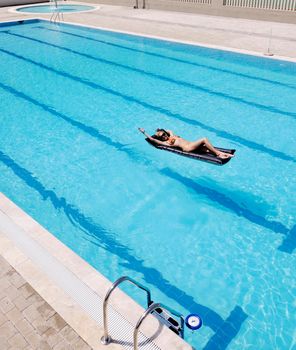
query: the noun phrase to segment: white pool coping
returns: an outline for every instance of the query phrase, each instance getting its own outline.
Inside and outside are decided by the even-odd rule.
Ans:
[[[195,41],[174,39],[169,37],[136,33],[132,31],[121,30],[111,29],[103,27],[91,25],[81,24],[76,22],[64,21],[60,24],[66,23],[64,24],[70,24],[76,26],[88,27],[94,29],[96,29],[118,33],[126,34],[135,36],[142,37],[164,41],[167,41],[181,44],[185,44],[189,45],[196,46],[230,52],[238,53],[248,55],[274,60],[278,60],[290,62],[296,62],[296,58],[293,58],[285,56],[276,55],[272,54],[273,55],[267,55],[267,53],[259,53],[255,51],[249,50],[232,48],[224,46],[219,45],[207,44]],[[48,20],[43,18],[35,18],[41,20]]]
[[[61,316],[93,349],[133,349],[133,332],[134,326],[145,310],[119,289],[115,289],[110,299],[109,318],[109,328],[111,336],[115,341],[105,347],[99,342],[103,334],[102,321],[102,302],[105,295],[112,283],[71,250],[6,197],[4,194],[0,193],[0,253],[8,262]],[[190,350],[191,346],[167,328],[162,326],[153,316],[149,316],[142,326],[139,335],[139,348],[145,350],[171,349]]]

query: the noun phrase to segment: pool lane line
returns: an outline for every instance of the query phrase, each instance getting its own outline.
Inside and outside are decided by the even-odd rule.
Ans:
[[[96,245],[101,248],[107,250],[121,259],[120,265],[131,270],[141,273],[145,281],[151,285],[153,285],[159,290],[170,298],[174,300],[189,312],[192,310],[199,313],[203,318],[204,324],[220,335],[225,336],[222,330],[222,326],[229,321],[223,319],[220,315],[213,310],[196,302],[194,298],[170,283],[159,271],[154,268],[145,266],[143,259],[137,258],[131,249],[119,242],[115,233],[94,222],[88,217],[83,214],[76,206],[68,202],[66,198],[62,197],[58,197],[54,190],[48,189],[42,184],[40,180],[29,171],[17,163],[11,158],[0,150],[0,161],[10,169],[20,179],[28,186],[37,192],[44,201],[49,200],[55,209],[62,210],[72,224],[74,223],[91,239],[95,239],[91,243]],[[231,311],[230,315],[237,309],[242,316],[242,322],[232,324],[232,328],[236,330],[235,335],[237,334],[243,322],[247,316],[239,306],[235,306],[234,310]],[[182,299],[175,296],[182,296]]]
[[[210,70],[220,73],[224,73],[240,77],[271,84],[276,85],[290,89],[296,90],[296,84],[295,86],[283,83],[278,81],[260,77],[256,77],[248,74],[240,73],[226,69],[219,68],[208,65],[195,62],[191,62],[187,60],[181,59],[150,52],[121,45],[102,40],[101,40],[78,34],[71,33],[63,30],[58,30],[50,28],[43,26],[36,26],[31,29],[41,29],[49,31],[60,33],[90,41],[98,42],[105,45],[114,47],[151,56],[189,65],[200,68],[204,68]],[[63,24],[63,26],[68,26],[68,24]],[[255,67],[259,69],[261,67]]]
[[[0,82],[0,88],[16,97],[26,101],[32,104],[50,114],[54,116],[63,120],[72,126],[101,142],[116,149],[118,151],[124,152],[135,161],[138,162],[140,161],[147,166],[147,162],[152,163],[146,160],[144,162],[143,155],[127,147],[127,145],[113,140],[109,137],[103,134],[97,129],[91,126],[85,124],[79,121],[67,116],[66,114],[59,112],[54,108],[47,105],[22,92],[17,90],[10,86]]]
[[[292,254],[294,250],[296,247],[296,223],[291,230],[288,233],[282,242],[278,249],[286,253]]]
[[[252,212],[252,211],[236,202],[230,197],[212,188],[201,185],[195,181],[190,178],[183,176],[169,168],[165,168],[160,171],[167,176],[179,182],[188,188],[192,189],[195,192],[200,195],[203,195],[211,201],[229,210],[233,213],[237,215],[238,217],[242,217],[252,223],[273,231],[275,233],[280,233],[287,236],[291,229],[288,228],[280,222],[274,220],[270,221],[259,215]]]
[[[134,68],[129,66],[110,61],[76,51],[72,49],[67,48],[38,39],[19,34],[13,33],[10,31],[3,31],[5,34],[25,39],[45,45],[81,56],[85,58],[91,59],[106,64],[124,69],[148,76],[151,78],[162,80],[169,83],[195,90],[220,98],[229,100],[236,103],[243,104],[253,108],[266,111],[270,113],[286,116],[296,119],[296,113],[282,110],[275,107],[269,106],[264,105],[259,103],[246,100],[242,98],[230,95],[226,93],[221,92],[212,90],[208,88],[198,85],[182,81],[177,80],[154,73],[148,72],[144,70],[138,68]]]
[[[203,128],[205,130],[215,133],[219,137],[230,140],[230,141],[239,143],[254,150],[266,153],[274,157],[287,161],[291,161],[296,163],[296,159],[292,156],[288,155],[283,152],[274,150],[250,140],[245,139],[241,137],[215,128],[202,123],[196,120],[191,119],[170,111],[161,107],[155,106],[128,95],[125,95],[117,91],[89,81],[70,74],[45,65],[41,63],[17,54],[13,52],[0,48],[0,51],[8,55],[32,64],[56,74],[74,81],[88,86],[96,90],[100,90],[129,102],[135,103],[149,110],[152,110],[183,122],[189,124]]]
[[[287,252],[292,252],[296,246],[296,240],[292,239],[295,235],[291,235],[292,230],[289,229],[281,223],[277,221],[270,221],[246,208],[237,203],[223,193],[209,187],[200,184],[168,168],[160,169],[156,169],[159,173],[183,184],[187,189],[192,190],[198,194],[206,197],[213,202],[218,204],[227,209],[238,216],[242,217],[248,221],[268,229],[276,233],[280,233],[286,236],[286,244],[284,241],[281,246],[281,250]],[[49,113],[69,123],[73,126],[78,128],[84,132],[119,151],[121,151],[128,155],[133,161],[140,162],[143,166],[151,165],[152,162],[145,159],[129,148],[125,148],[125,145],[114,141],[110,138],[102,134],[96,129],[86,125],[71,118],[40,102],[10,87],[4,85],[0,82],[0,88],[4,89],[19,98],[25,99],[27,101],[34,104]],[[286,245],[288,241],[290,245]]]

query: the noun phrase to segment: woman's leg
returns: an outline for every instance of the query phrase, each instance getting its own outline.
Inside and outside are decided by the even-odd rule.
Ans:
[[[202,139],[192,142],[186,147],[186,151],[188,152],[192,152],[196,150],[202,146],[209,150],[213,154],[222,158],[224,158],[233,157],[230,154],[218,151],[209,141],[207,138],[202,138]]]
[[[209,142],[207,138],[203,138],[196,141],[190,143],[186,148],[187,153],[188,152],[191,152],[196,150],[202,146],[206,147],[207,149],[215,155],[218,156],[219,152],[219,151],[215,149],[211,143]]]

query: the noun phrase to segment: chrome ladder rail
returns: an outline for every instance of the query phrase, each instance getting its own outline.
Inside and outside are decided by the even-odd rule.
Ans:
[[[150,290],[138,282],[131,278],[127,276],[123,276],[121,277],[115,281],[109,289],[104,299],[103,304],[103,320],[104,334],[101,339],[101,343],[105,345],[109,344],[111,341],[111,337],[108,333],[107,307],[109,298],[112,293],[116,287],[120,284],[125,281],[127,281],[135,285],[146,292],[147,294],[147,303],[148,307],[153,303],[151,298],[151,294]]]
[[[142,323],[148,315],[152,313],[155,309],[160,308],[168,311],[172,314],[180,318],[181,322],[181,337],[184,338],[184,320],[183,315],[168,307],[161,303],[152,303],[145,311],[138,321],[135,327],[134,332],[133,338],[134,342],[134,350],[138,350],[138,335],[139,329]]]
[[[135,4],[133,8],[135,9],[139,9],[139,0],[136,0]],[[145,9],[146,7],[146,2],[147,1],[143,0],[142,8]]]
[[[50,18],[50,22],[56,23],[62,21],[60,20],[64,21],[63,12],[60,12],[58,6],[58,0],[50,0],[50,6],[53,6],[54,8],[53,12],[52,13]]]

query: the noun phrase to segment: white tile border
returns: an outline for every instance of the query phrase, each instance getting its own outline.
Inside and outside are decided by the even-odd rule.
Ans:
[[[112,283],[51,234],[37,222],[7,198],[4,194],[0,193],[0,253],[16,270],[65,320],[93,349],[123,349],[119,344],[111,343],[107,347],[100,344],[99,340],[103,334],[102,326],[91,317],[89,313],[84,310],[75,297],[75,290],[71,293],[71,288],[62,289],[60,284],[56,283],[45,266],[42,256],[48,254],[51,261],[52,273],[67,278],[66,274],[62,276],[63,270],[67,270],[68,274],[67,284],[71,283],[71,276],[92,292],[98,299],[102,300]],[[132,339],[132,334],[124,334],[129,330],[131,330],[145,310],[119,289],[116,289],[110,299],[111,310],[109,311],[110,329],[122,335],[121,339],[117,338],[118,342]],[[154,340],[145,345],[142,349],[174,349],[191,350],[191,346],[165,327],[161,327],[152,315],[145,322],[141,328],[141,332]],[[25,238],[34,250],[33,254],[29,255],[24,243]],[[36,255],[39,260],[39,265],[36,264]],[[13,235],[7,233],[13,229]],[[78,288],[83,295],[83,288]],[[94,309],[94,304],[88,306]],[[97,309],[101,311],[101,304]],[[154,333],[158,333],[156,339]],[[115,319],[113,310],[115,310]]]

